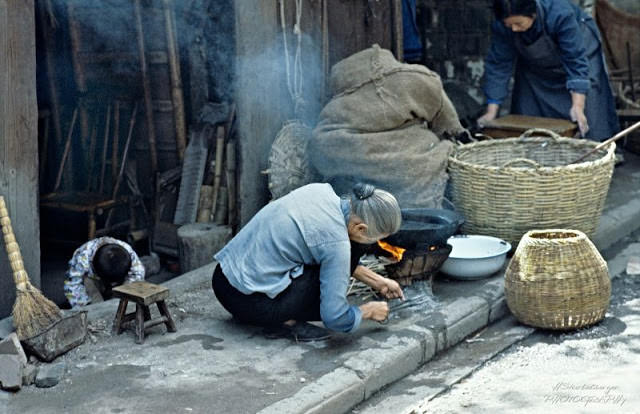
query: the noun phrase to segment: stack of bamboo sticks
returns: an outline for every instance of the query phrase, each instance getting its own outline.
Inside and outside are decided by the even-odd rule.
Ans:
[[[236,167],[237,163],[236,148],[236,141],[233,135],[235,112],[235,106],[232,105],[226,125],[218,125],[216,131],[214,151],[210,154],[206,172],[201,189],[197,218],[197,222],[204,223],[210,222],[222,225],[227,224],[233,227],[236,225],[236,206],[237,188]]]

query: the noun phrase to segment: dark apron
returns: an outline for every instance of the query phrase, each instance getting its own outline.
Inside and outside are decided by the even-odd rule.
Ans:
[[[519,35],[515,34],[514,43],[519,55],[516,69],[511,112],[517,114],[568,119],[571,106],[571,97],[566,88],[566,74],[557,45],[546,31],[543,8],[538,7],[538,14],[543,30],[541,36],[531,44],[526,45]],[[584,44],[589,65],[589,74],[591,86],[586,98],[585,113],[590,129],[585,138],[602,140],[610,137],[619,130],[613,95],[610,87],[597,27],[592,18],[585,16],[580,20]]]

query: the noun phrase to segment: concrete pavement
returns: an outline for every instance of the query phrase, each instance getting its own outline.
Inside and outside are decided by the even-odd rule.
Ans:
[[[285,339],[269,340],[262,337],[260,329],[235,323],[219,304],[210,289],[211,264],[164,283],[172,290],[170,309],[178,323],[178,333],[165,333],[163,327],[151,328],[143,345],[135,345],[133,333],[128,331],[119,336],[112,336],[109,329],[118,303],[111,301],[89,306],[91,338],[83,345],[60,358],[66,365],[65,376],[56,387],[48,389],[27,387],[15,394],[0,393],[0,414],[4,406],[6,413],[126,413],[130,412],[245,413],[345,413],[383,387],[408,375],[443,351],[509,313],[504,297],[502,273],[481,281],[463,282],[437,277],[433,288],[435,300],[423,307],[396,310],[386,325],[366,321],[358,333],[353,335],[336,335],[332,340],[321,343],[297,344]],[[604,214],[594,242],[602,251],[640,226],[640,160],[631,154],[625,154],[626,163],[616,169]]]

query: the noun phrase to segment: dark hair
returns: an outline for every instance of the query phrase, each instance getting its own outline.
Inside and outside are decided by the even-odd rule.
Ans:
[[[362,183],[356,183],[353,188],[354,195],[360,200],[362,200],[366,199],[370,197],[375,193],[376,187],[370,184]]]
[[[127,250],[118,244],[109,243],[104,245],[97,249],[92,261],[93,269],[99,278],[108,283],[122,284],[131,267],[131,258]]]
[[[493,4],[493,8],[496,19],[503,20],[511,16],[519,15],[523,16],[532,17],[537,13],[537,5],[536,0],[494,0]]]

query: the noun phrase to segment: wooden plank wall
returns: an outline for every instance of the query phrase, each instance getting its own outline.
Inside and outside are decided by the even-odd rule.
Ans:
[[[35,33],[34,18],[34,0],[0,0],[0,194],[4,196],[8,206],[17,240],[20,245],[27,271],[31,279],[37,286],[40,282],[40,245],[39,241],[37,127]],[[15,298],[15,289],[4,246],[4,242],[0,239],[0,318],[9,314]]]
[[[236,46],[236,60],[235,98],[238,109],[238,129],[240,146],[239,213],[241,225],[245,224],[268,201],[267,178],[259,172],[265,170],[271,145],[284,121],[294,117],[292,101],[287,90],[284,50],[278,0],[266,0],[257,2],[250,0],[236,0],[235,6]],[[401,20],[401,0],[304,0],[301,21],[302,33],[303,91],[307,110],[301,115],[312,127],[330,92],[325,87],[330,67],[340,60],[375,43],[401,54],[402,35]],[[295,20],[295,0],[285,0],[285,13],[290,59],[294,58],[296,42],[291,29]],[[323,8],[327,12],[324,26]],[[323,36],[323,26],[327,29]]]

